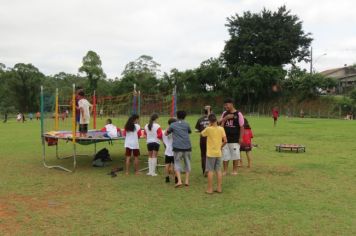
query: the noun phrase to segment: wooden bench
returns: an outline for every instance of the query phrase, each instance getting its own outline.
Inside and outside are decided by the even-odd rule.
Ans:
[[[294,151],[298,153],[301,152],[305,152],[306,150],[305,151],[305,146],[297,144],[279,144],[274,147],[276,147],[276,151],[280,152],[283,151],[289,151],[294,152]]]

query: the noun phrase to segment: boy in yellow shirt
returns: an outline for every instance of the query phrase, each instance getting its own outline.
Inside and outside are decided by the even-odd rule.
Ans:
[[[207,149],[206,170],[208,173],[208,186],[206,192],[208,194],[213,194],[213,173],[215,170],[217,177],[217,190],[214,192],[222,193],[222,173],[220,169],[221,165],[222,148],[227,142],[227,140],[224,128],[217,125],[217,119],[215,114],[209,114],[208,118],[210,126],[204,129],[201,133],[202,137],[207,137]]]

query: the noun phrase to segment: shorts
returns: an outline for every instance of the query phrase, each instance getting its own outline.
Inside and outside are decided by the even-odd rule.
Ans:
[[[277,121],[278,117],[273,117],[274,121]]]
[[[221,158],[219,157],[207,157],[206,162],[206,171],[219,171],[221,167]]]
[[[165,159],[165,164],[172,164],[173,163],[174,165],[174,156],[167,156],[166,154]]]
[[[252,148],[251,144],[247,145],[240,145],[240,151],[247,151],[245,152],[250,151],[252,150]]]
[[[147,147],[148,151],[157,151],[158,153],[160,145],[160,144],[154,142],[152,143],[147,143]]]
[[[174,154],[174,167],[175,171],[177,171],[181,172],[182,170],[181,160],[183,160],[185,164],[185,172],[190,172],[191,170],[191,162],[190,164],[191,156],[191,152],[189,151],[175,151]]]
[[[223,152],[222,160],[224,161],[235,160],[240,160],[240,147],[239,143],[227,143],[223,148],[222,152]]]
[[[79,124],[79,132],[82,133],[87,133],[88,131],[88,124]]]
[[[131,157],[133,155],[134,157],[138,157],[140,154],[140,150],[138,149],[131,149],[126,147],[125,156],[127,156]]]

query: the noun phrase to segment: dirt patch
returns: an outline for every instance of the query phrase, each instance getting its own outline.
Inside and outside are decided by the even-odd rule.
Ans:
[[[267,172],[272,175],[285,176],[292,175],[295,171],[296,170],[288,166],[276,166],[274,167]]]

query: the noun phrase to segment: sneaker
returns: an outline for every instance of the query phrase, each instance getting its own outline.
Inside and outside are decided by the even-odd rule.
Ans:
[[[166,176],[165,182],[168,183],[170,182],[170,180],[169,176]]]
[[[157,174],[156,173],[152,173],[151,176],[157,176]]]

